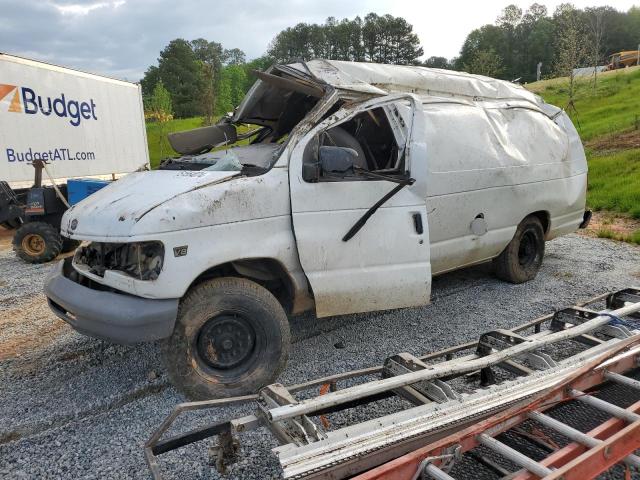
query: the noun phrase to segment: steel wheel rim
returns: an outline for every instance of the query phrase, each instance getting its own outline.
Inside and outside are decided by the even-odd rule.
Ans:
[[[46,244],[44,239],[41,235],[32,233],[27,235],[23,238],[21,242],[21,246],[24,251],[31,256],[37,256],[43,254],[46,248]]]
[[[536,260],[537,256],[537,250],[535,234],[530,231],[525,232],[520,241],[518,252],[518,258],[519,264],[523,267],[527,267],[531,265]]]
[[[256,338],[255,331],[250,322],[242,316],[234,313],[226,313],[211,318],[200,328],[195,344],[195,349],[199,358],[207,367],[217,370],[229,370],[245,364],[254,355],[256,344]]]

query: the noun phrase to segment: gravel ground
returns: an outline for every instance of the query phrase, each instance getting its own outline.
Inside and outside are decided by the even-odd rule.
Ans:
[[[143,457],[142,445],[176,403],[186,400],[168,382],[156,344],[118,346],[81,336],[49,312],[40,289],[50,265],[32,266],[18,261],[9,250],[0,251],[0,467],[0,478],[14,479],[99,478],[150,478]],[[572,235],[548,243],[544,265],[536,280],[522,285],[505,284],[493,278],[487,265],[443,275],[434,280],[432,306],[316,320],[308,316],[292,319],[293,342],[288,367],[279,380],[286,385],[329,374],[380,364],[387,356],[404,351],[420,354],[474,339],[490,328],[507,328],[597,294],[640,283],[640,248],[626,244]],[[278,462],[269,450],[276,444],[268,433],[260,429],[242,436],[243,460],[231,468],[227,478],[278,478]],[[206,443],[200,443],[161,457],[165,477],[181,479],[220,478],[206,463]],[[215,418],[250,413],[249,406],[220,409]],[[334,425],[354,421],[367,412],[348,412],[334,417]],[[398,407],[389,401],[376,408],[380,414]],[[180,425],[184,429],[198,422],[196,416]]]

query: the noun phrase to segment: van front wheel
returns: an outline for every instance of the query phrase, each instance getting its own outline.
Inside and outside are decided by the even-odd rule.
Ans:
[[[544,231],[540,220],[534,216],[529,216],[520,223],[513,238],[502,253],[497,257],[493,261],[495,272],[500,279],[514,283],[522,283],[534,279],[538,272],[542,263],[545,248]]]
[[[189,398],[195,400],[228,397],[250,394],[273,382],[286,364],[290,340],[288,319],[281,305],[269,291],[256,283],[243,278],[227,277],[210,280],[198,285],[186,294],[181,302],[174,332],[163,344],[163,352],[170,379]]]

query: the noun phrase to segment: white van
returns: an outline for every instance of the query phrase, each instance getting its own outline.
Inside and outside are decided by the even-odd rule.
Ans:
[[[517,85],[485,77],[427,68],[316,60],[307,63],[276,66],[261,75],[231,119],[222,124],[172,136],[173,147],[186,156],[164,162],[162,170],[130,174],[68,210],[63,220],[62,234],[85,243],[72,258],[59,263],[48,277],[45,288],[52,310],[81,333],[125,343],[163,339],[168,371],[174,383],[193,399],[246,394],[272,382],[286,363],[289,340],[288,315],[312,309],[320,317],[428,304],[432,275],[492,260],[498,277],[516,283],[534,278],[542,262],[545,241],[587,225],[590,216],[585,210],[587,166],[581,142],[567,114]],[[235,128],[244,123],[258,128],[240,136]],[[251,143],[231,148],[231,143],[248,138]]]

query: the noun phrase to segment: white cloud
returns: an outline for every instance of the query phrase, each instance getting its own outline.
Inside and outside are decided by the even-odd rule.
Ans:
[[[87,4],[62,4],[52,3],[55,8],[63,15],[81,16],[85,16],[96,10],[106,8],[117,8],[121,6],[125,3],[125,0],[113,0],[115,1],[102,2],[98,2]]]
[[[487,0],[481,2],[464,0],[348,0],[324,0],[320,2],[293,0],[278,2],[271,0],[109,0],[0,0],[4,9],[0,18],[0,44],[5,52],[44,60],[78,69],[136,80],[140,78],[148,66],[155,63],[160,51],[174,38],[194,39],[200,37],[219,42],[227,48],[241,48],[250,59],[264,54],[269,43],[279,31],[300,22],[321,23],[330,15],[340,19],[366,15],[370,12],[404,17],[412,24],[421,41],[426,57],[436,55],[450,58],[458,55],[467,34],[485,24],[494,22],[506,5],[516,3],[524,10],[536,0]],[[607,4],[625,11],[640,0],[571,0],[578,8]],[[562,0],[537,0],[547,6],[550,14]],[[29,35],[23,35],[23,25],[30,25]]]

